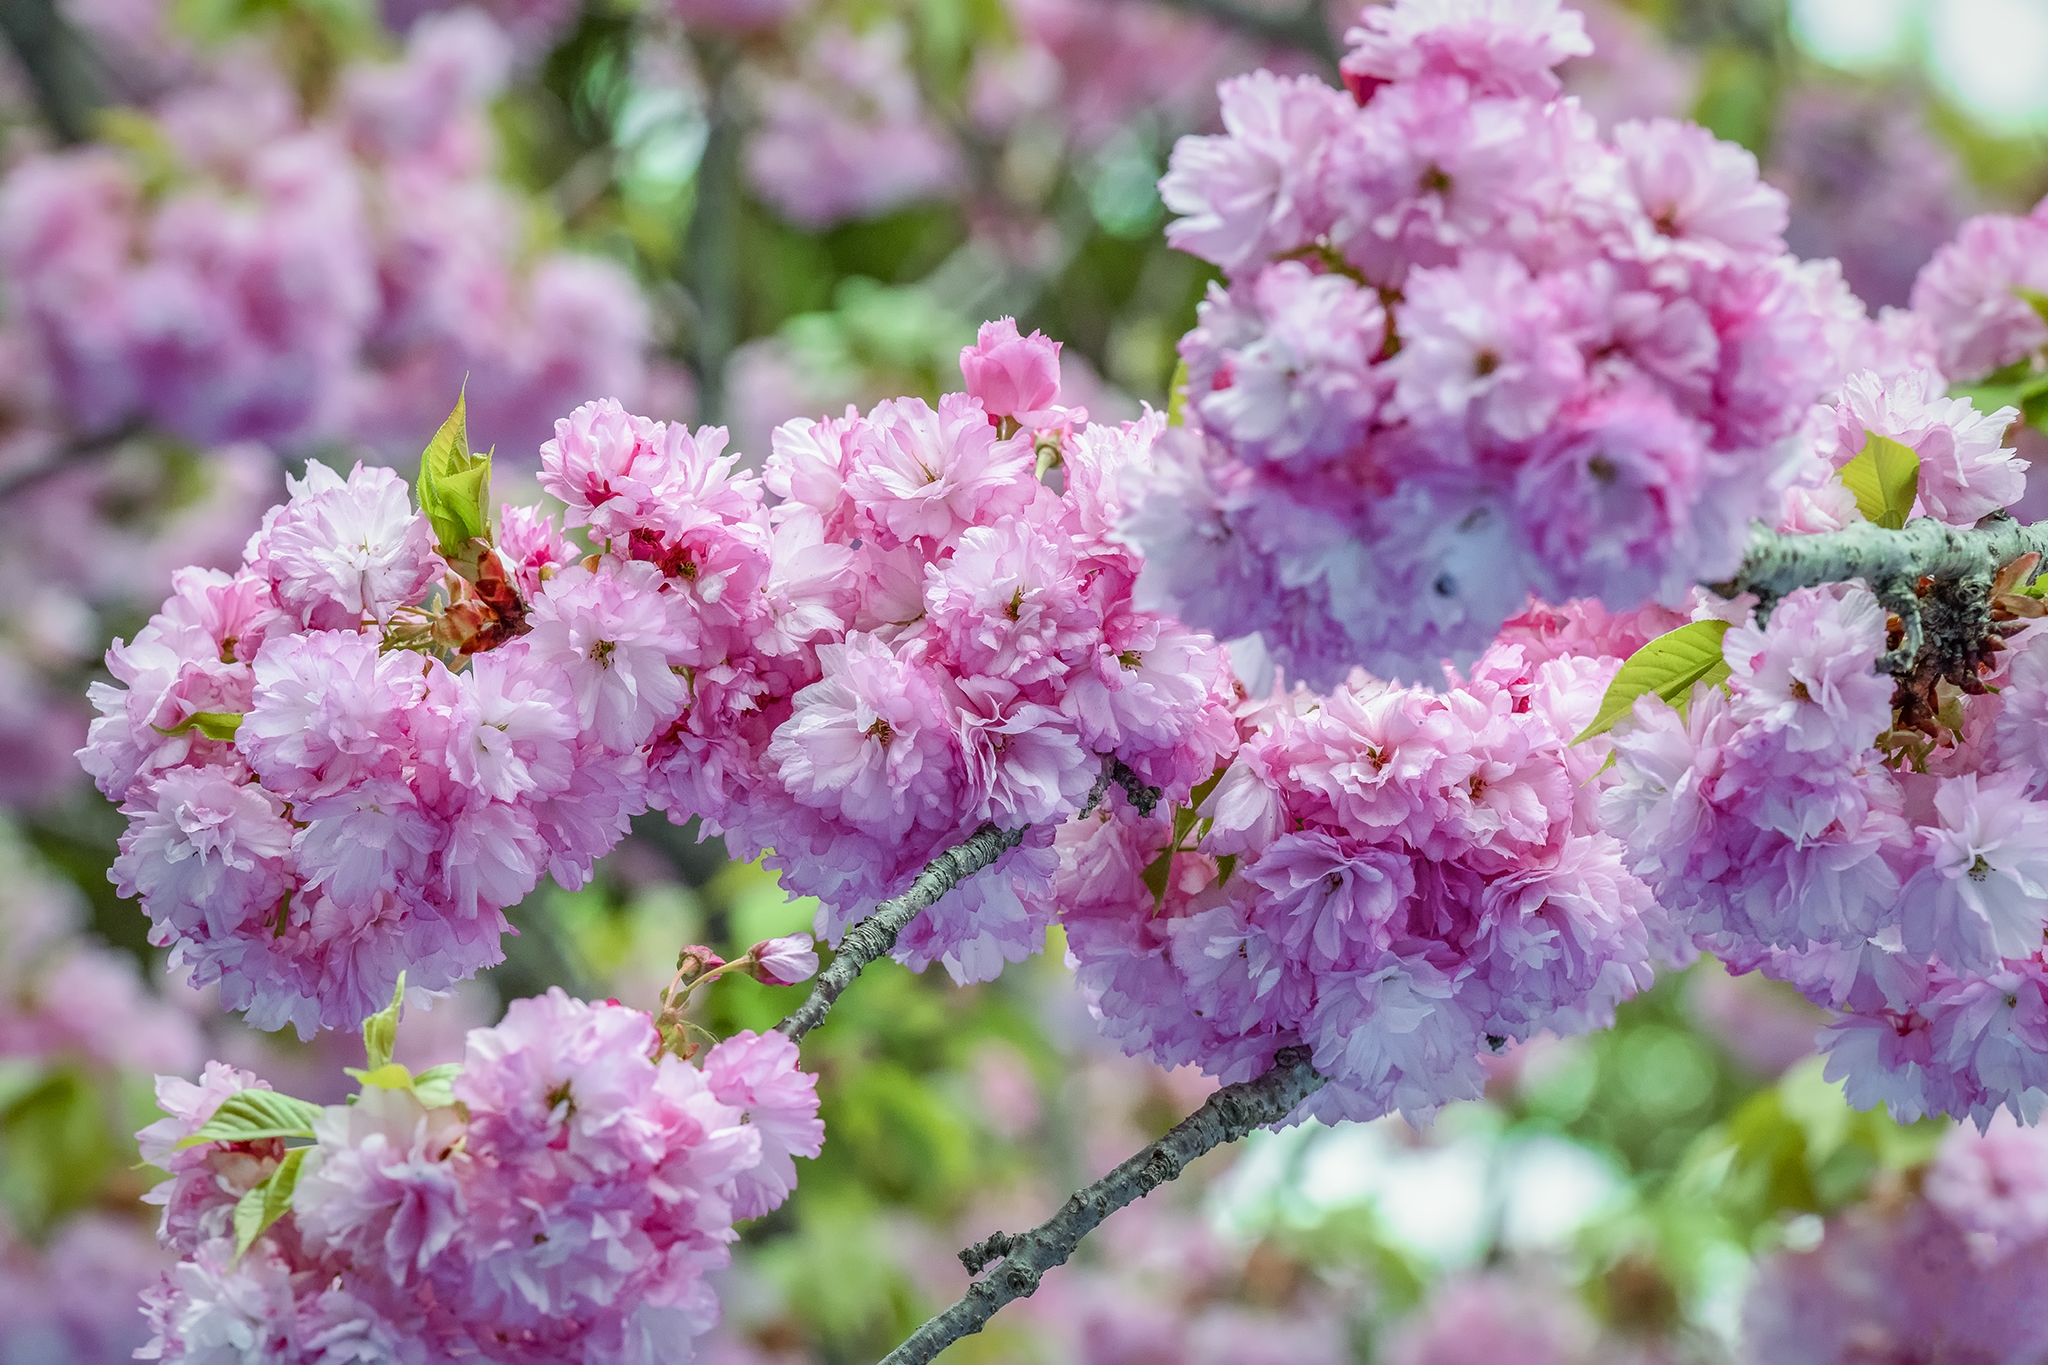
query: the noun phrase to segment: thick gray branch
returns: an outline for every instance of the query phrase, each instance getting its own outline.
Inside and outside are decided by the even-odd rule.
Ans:
[[[1930,676],[1973,674],[1991,624],[1988,596],[1998,569],[2030,552],[2048,554],[2048,523],[2028,527],[1999,512],[1968,528],[1955,528],[1924,517],[1894,531],[1863,521],[1835,532],[1801,536],[1759,531],[1735,579],[1711,586],[1725,597],[1748,591],[1757,595],[1759,619],[1767,619],[1775,603],[1791,590],[1862,578],[1887,610],[1898,616],[1902,630],[1900,645],[1878,658],[1877,669],[1904,678],[1932,669]],[[1932,580],[1925,594],[1918,589],[1922,579]]]
[[[2023,525],[2002,514],[1993,514],[1971,528],[1954,528],[1927,518],[1916,518],[1900,530],[1889,530],[1864,521],[1838,531],[1816,535],[1785,535],[1767,531],[1759,532],[1734,579],[1712,587],[1725,597],[1752,591],[1766,608],[1794,589],[1861,578],[1877,592],[1897,584],[1909,587],[1923,576],[1945,581],[1992,575],[2000,567],[2031,551],[2048,555],[2048,523]]]
[[[1219,1088],[1195,1113],[1100,1180],[1073,1195],[1055,1216],[1028,1232],[1014,1236],[1000,1232],[960,1254],[971,1274],[999,1259],[994,1271],[974,1283],[960,1301],[922,1326],[884,1359],[881,1365],[925,1365],[955,1341],[978,1332],[1005,1303],[1033,1294],[1046,1271],[1065,1262],[1083,1238],[1112,1213],[1180,1175],[1193,1160],[1258,1128],[1281,1120],[1325,1082],[1312,1068],[1307,1047],[1282,1048],[1271,1069],[1255,1079]]]
[[[793,1041],[798,1041],[825,1019],[835,1002],[864,968],[891,951],[901,931],[918,915],[967,878],[996,862],[1003,854],[1020,843],[1029,827],[1003,831],[992,825],[984,825],[962,843],[937,855],[927,864],[904,894],[886,902],[846,932],[831,963],[819,973],[806,1002],[776,1027]]]

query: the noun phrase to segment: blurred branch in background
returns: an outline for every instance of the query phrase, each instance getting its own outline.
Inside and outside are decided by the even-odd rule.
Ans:
[[[77,31],[56,11],[55,0],[0,0],[0,28],[29,78],[41,117],[58,140],[68,145],[83,142],[92,134],[94,115],[104,102],[102,76],[92,50]]]
[[[679,272],[693,305],[689,327],[690,363],[697,385],[699,422],[718,425],[726,421],[725,368],[739,340],[740,279],[741,161],[742,134],[737,50],[728,42],[715,39],[698,44],[698,64],[708,83],[706,97],[707,137],[696,172],[694,197]]]
[[[1314,57],[1332,79],[1337,76],[1342,50],[1330,27],[1327,7],[1319,0],[1306,0],[1302,3],[1266,5],[1249,4],[1241,0],[1162,0],[1169,7],[1206,18],[1263,41],[1292,47]]]
[[[79,436],[53,446],[43,455],[13,469],[0,471],[0,501],[18,495],[80,462],[107,455],[144,432],[144,424],[131,420],[109,431]]]

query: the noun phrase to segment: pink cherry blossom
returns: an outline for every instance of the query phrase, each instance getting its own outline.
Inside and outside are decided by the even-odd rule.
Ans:
[[[1022,337],[1013,319],[1007,318],[981,325],[975,344],[962,349],[960,360],[965,390],[992,418],[1010,417],[1027,426],[1048,425],[1060,394],[1059,344],[1034,331],[1029,337]]]
[[[1346,38],[1351,47],[1342,64],[1345,82],[1364,104],[1382,84],[1414,80],[1425,75],[1453,74],[1471,81],[1483,94],[1547,97],[1561,88],[1553,69],[1566,59],[1593,52],[1581,15],[1553,0],[1398,0],[1394,5],[1366,10]]]

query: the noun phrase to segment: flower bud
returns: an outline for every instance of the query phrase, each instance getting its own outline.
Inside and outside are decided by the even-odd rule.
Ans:
[[[978,400],[992,418],[1013,417],[1027,425],[1036,425],[1033,419],[1056,406],[1060,389],[1059,344],[1036,332],[1021,338],[1013,318],[983,323],[974,345],[962,349],[960,362],[967,393]]]
[[[748,956],[753,965],[751,974],[767,985],[795,985],[812,977],[818,969],[818,960],[809,935],[800,933],[761,942],[750,949]]]

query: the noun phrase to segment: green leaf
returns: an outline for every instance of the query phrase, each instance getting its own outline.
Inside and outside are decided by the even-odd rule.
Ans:
[[[1868,435],[1862,451],[1839,470],[1840,481],[1854,494],[1860,510],[1869,521],[1891,530],[1903,528],[1917,494],[1920,459],[1916,452],[1903,444],[1873,432]]]
[[[2030,305],[2044,322],[2048,322],[2048,294],[2021,286],[2013,286],[2011,292]]]
[[[313,1138],[312,1124],[322,1113],[321,1107],[271,1090],[247,1089],[230,1096],[198,1131],[178,1144],[180,1149],[210,1142],[244,1142],[278,1138]]]
[[[1594,721],[1572,742],[1580,743],[1605,733],[1630,713],[1637,698],[1651,692],[1681,710],[1696,682],[1721,683],[1730,675],[1720,647],[1730,623],[1719,620],[1695,621],[1646,643],[1627,660],[1608,687]]]
[[[472,542],[478,539],[491,542],[489,509],[491,457],[470,452],[466,429],[466,396],[459,396],[454,408],[422,455],[416,492],[422,513],[427,516],[438,537],[440,553],[459,569],[468,568],[473,576],[478,556]]]
[[[236,1236],[236,1257],[240,1256],[291,1207],[291,1199],[308,1147],[289,1150],[276,1170],[240,1198],[234,1210],[233,1220]]]
[[[2009,378],[1997,374],[1975,384],[1954,386],[1948,391],[1951,398],[1967,398],[1979,412],[1990,413],[2008,407],[2018,409],[2024,423],[2048,435],[2048,373],[2032,373],[2024,360],[2017,368],[2021,373]]]
[[[113,1134],[123,1130],[110,1110],[111,1099],[88,1076],[67,1067],[44,1073],[33,1085],[9,1086],[14,1092],[0,1114],[0,1216],[6,1219],[11,1233],[38,1240],[72,1211],[90,1206],[104,1195],[108,1180],[133,1153],[132,1145],[124,1155]]]
[[[392,1062],[396,1035],[405,987],[405,973],[401,972],[395,987],[391,1004],[365,1021],[363,1028],[367,1071],[375,1073]]]
[[[1169,427],[1184,426],[1189,370],[1185,359],[1178,361],[1169,385],[1166,422]]]
[[[167,736],[178,736],[196,729],[206,738],[230,743],[235,737],[243,717],[242,713],[213,712],[195,712],[177,726],[167,730],[160,727],[150,727]]]
[[[1173,854],[1170,850],[1160,854],[1146,867],[1141,875],[1144,885],[1151,891],[1155,909],[1162,905],[1169,882]]]
[[[346,1069],[348,1074],[366,1089],[408,1090],[413,1088],[414,1080],[408,1069],[398,1063],[388,1063],[373,1069]]]
[[[429,1068],[412,1078],[413,1091],[422,1105],[428,1108],[444,1107],[455,1103],[452,1085],[463,1069],[460,1063],[448,1063]]]

